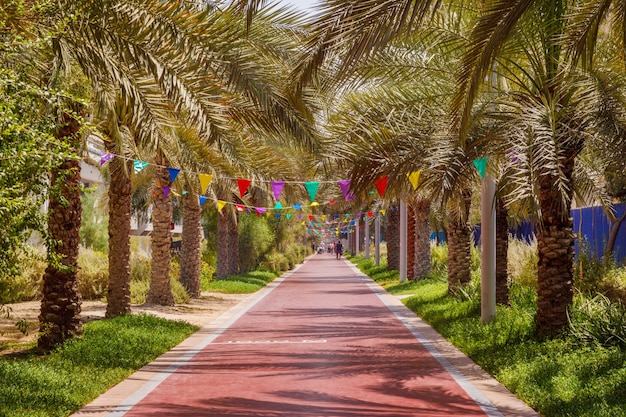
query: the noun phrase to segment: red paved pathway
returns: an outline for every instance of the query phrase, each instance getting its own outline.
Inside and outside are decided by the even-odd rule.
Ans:
[[[464,376],[410,323],[410,313],[399,304],[391,302],[371,280],[357,273],[348,262],[335,260],[331,255],[316,255],[265,293],[253,306],[219,330],[210,334],[186,354],[182,361],[159,373],[108,415],[133,417],[152,416],[306,417],[321,416],[338,417],[473,416],[532,415],[511,413],[503,414]]]

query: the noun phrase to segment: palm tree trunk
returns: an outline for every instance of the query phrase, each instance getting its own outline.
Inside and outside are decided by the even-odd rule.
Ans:
[[[538,183],[539,187],[538,194],[541,211],[541,223],[539,224],[537,237],[539,258],[538,263],[537,313],[536,322],[537,334],[541,337],[557,335],[563,331],[568,323],[567,309],[571,305],[573,297],[574,255],[574,244],[573,221],[570,215],[571,195],[567,196],[567,201],[563,204],[560,191],[554,187],[555,179],[550,176],[539,177]],[[571,194],[571,182],[574,165],[574,156],[561,160],[563,174],[568,182],[569,189]]]
[[[130,243],[131,221],[131,202],[132,192],[129,174],[132,168],[132,162],[119,158],[113,158],[109,163],[110,176],[109,195],[109,278],[107,297],[107,304],[106,317],[114,317],[130,313],[131,309],[130,300]]]
[[[496,304],[510,305],[510,300],[508,276],[508,253],[509,231],[507,215],[508,213],[503,201],[498,198],[496,208]]]
[[[197,195],[188,194],[184,197],[183,216],[182,246],[181,255],[181,273],[180,280],[187,292],[191,297],[196,298],[200,296],[200,261],[201,239],[201,209]]]
[[[467,222],[469,215],[471,200],[471,193],[465,191],[463,197],[463,202],[464,212],[458,217],[450,221],[447,234],[448,242],[448,292],[455,293],[459,287],[470,282],[471,278],[471,230]]]
[[[151,273],[150,288],[146,300],[147,304],[170,305],[174,305],[174,301],[171,289],[170,278],[171,256],[171,230],[172,214],[171,193],[166,193],[166,188],[172,184],[167,169],[163,168],[156,168],[155,176],[156,186],[153,195],[152,220],[153,228],[151,236]]]
[[[48,249],[51,256],[57,259],[50,262],[45,271],[43,278],[41,310],[39,317],[40,328],[39,330],[38,347],[45,351],[49,351],[60,345],[69,338],[82,333],[82,325],[80,321],[81,299],[77,286],[77,261],[79,249],[79,233],[82,215],[80,164],[80,160],[67,160],[51,176],[51,183],[60,187],[59,195],[51,196],[48,209],[49,215],[48,224],[49,238],[52,243]],[[65,113],[63,123],[55,133],[57,140],[72,144],[74,149],[78,149],[78,133],[80,126],[77,120]]]
[[[239,274],[239,241],[238,220],[237,213],[232,213],[234,214],[228,217],[228,246],[229,250],[228,265],[229,274],[234,275]]]
[[[415,266],[415,258],[416,254],[415,241],[416,225],[415,212],[413,204],[407,202],[407,275],[409,280],[415,280],[415,274],[414,276]]]
[[[399,210],[396,208],[392,208],[387,211],[387,228],[386,232],[387,248],[387,257],[388,269],[399,270],[400,258],[399,253],[400,249],[399,246],[400,242],[399,223]]]
[[[423,199],[418,199],[414,205],[413,204],[415,215],[415,264],[414,275],[415,279],[420,279],[428,275],[431,269],[430,238],[430,225],[429,221],[430,215],[430,201]]]
[[[218,241],[217,250],[217,265],[216,278],[219,279],[226,277],[229,273],[229,239],[227,214],[223,213],[218,213],[217,236]]]

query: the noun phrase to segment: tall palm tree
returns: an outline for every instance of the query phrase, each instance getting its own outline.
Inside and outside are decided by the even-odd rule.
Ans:
[[[75,159],[65,161],[57,171],[53,171],[51,178],[52,184],[60,184],[60,196],[52,195],[49,201],[48,210],[49,214],[48,225],[49,237],[53,243],[49,250],[59,258],[50,263],[45,271],[43,279],[41,311],[39,316],[40,326],[39,348],[47,351],[62,343],[67,339],[82,333],[82,325],[78,316],[81,310],[81,297],[77,287],[77,263],[79,242],[80,238],[79,233],[82,209],[81,204],[81,194],[82,186],[80,174],[80,160]],[[80,123],[73,115],[63,113],[58,123],[55,136],[60,142],[67,143],[76,150],[80,141],[79,137]]]
[[[194,298],[198,298],[201,294],[200,281],[200,275],[201,247],[202,237],[201,214],[202,211],[199,200],[198,195],[194,193],[189,193],[183,197],[183,231],[181,255],[181,263],[180,280],[189,295]]]

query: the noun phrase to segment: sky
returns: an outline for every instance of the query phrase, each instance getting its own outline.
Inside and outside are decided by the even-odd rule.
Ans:
[[[308,9],[313,7],[317,0],[280,0],[281,3],[295,6],[297,9],[302,10],[308,10]]]

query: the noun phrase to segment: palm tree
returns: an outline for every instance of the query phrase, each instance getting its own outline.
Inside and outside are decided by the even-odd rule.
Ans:
[[[201,292],[200,285],[200,270],[202,233],[201,220],[201,208],[198,196],[194,193],[189,193],[183,197],[183,231],[181,255],[181,263],[180,280],[189,295],[194,298],[198,298]]]
[[[75,159],[66,161],[51,175],[51,183],[60,185],[59,195],[52,195],[49,201],[48,210],[49,215],[48,224],[49,237],[53,243],[49,250],[58,258],[49,264],[45,271],[43,279],[41,311],[39,316],[40,326],[39,348],[48,351],[70,338],[82,333],[82,325],[78,316],[81,310],[81,299],[77,286],[77,264],[81,215],[81,193],[80,160]],[[78,120],[70,114],[64,113],[60,117],[55,134],[56,138],[61,142],[70,144],[74,149],[78,149],[80,124]]]

